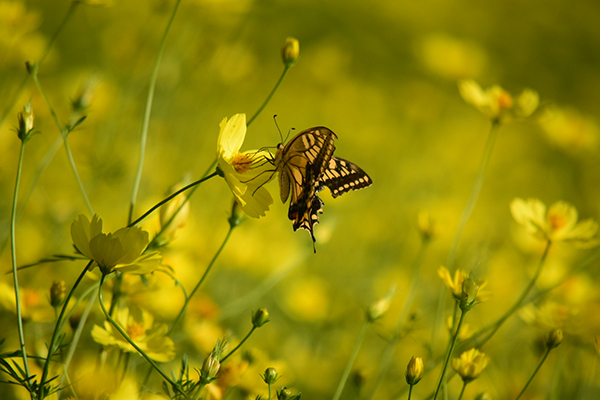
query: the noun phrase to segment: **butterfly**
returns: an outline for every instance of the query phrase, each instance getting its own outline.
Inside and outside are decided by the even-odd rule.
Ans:
[[[334,141],[337,137],[336,133],[325,127],[320,126],[307,129],[297,134],[285,145],[279,144],[273,161],[278,177],[281,199],[284,204],[290,196],[290,202],[288,217],[293,223],[294,232],[299,228],[309,231],[313,242],[313,249],[316,253],[315,244],[316,240],[313,231],[314,225],[319,222],[318,215],[322,213],[324,202],[316,195],[327,186],[334,198],[349,191],[364,188],[372,185],[372,180],[361,168],[349,161],[333,156],[335,149]]]

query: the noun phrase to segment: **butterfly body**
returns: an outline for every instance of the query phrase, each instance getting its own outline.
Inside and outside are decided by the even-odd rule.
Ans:
[[[313,247],[316,240],[313,231],[313,226],[318,222],[318,214],[323,213],[323,202],[316,194],[327,186],[334,198],[352,190],[357,190],[372,185],[372,180],[364,171],[354,164],[346,160],[334,156],[336,134],[328,128],[320,126],[301,131],[285,145],[279,143],[274,160],[274,164],[278,177],[281,199],[284,204],[290,197],[288,216],[293,223],[293,230],[304,229],[310,232],[313,243]]]

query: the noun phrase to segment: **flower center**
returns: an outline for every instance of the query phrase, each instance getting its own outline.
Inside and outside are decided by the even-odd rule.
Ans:
[[[40,295],[35,290],[29,289],[25,289],[23,298],[24,304],[28,307],[34,307],[39,305],[40,303]]]
[[[141,337],[145,332],[145,330],[143,324],[132,321],[128,325],[126,331],[128,335],[131,339],[135,339]]]
[[[251,167],[252,160],[251,159],[248,155],[244,154],[236,154],[233,158],[231,164],[236,171],[237,172],[241,174],[242,174],[248,171]]]
[[[496,102],[500,110],[504,109],[508,109],[512,107],[512,98],[510,94],[506,92],[502,91],[503,92],[499,93],[496,99]]]
[[[552,213],[548,215],[548,220],[552,231],[554,231],[558,230],[562,228],[566,225],[566,219],[564,215],[557,213]]]

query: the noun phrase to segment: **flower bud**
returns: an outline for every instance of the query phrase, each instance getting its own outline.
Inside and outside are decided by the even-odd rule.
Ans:
[[[423,241],[428,241],[432,239],[437,233],[435,223],[428,212],[423,210],[418,213],[417,218],[417,226],[420,233]]]
[[[291,38],[287,38],[285,43],[281,50],[282,61],[286,67],[290,67],[294,65],[297,61],[299,57],[299,43],[297,39],[289,37]]]
[[[264,382],[270,385],[274,384],[279,378],[279,376],[276,370],[275,369],[271,367],[266,369],[263,378]]]
[[[291,390],[285,387],[282,387],[281,391],[277,392],[277,399],[280,400],[299,400],[301,396],[301,394],[293,395],[292,394]]]
[[[66,295],[66,285],[64,281],[54,281],[50,289],[50,303],[54,308],[58,307],[62,305],[65,299]]]
[[[211,353],[204,361],[201,370],[201,381],[205,384],[209,383],[216,379],[216,376],[219,371],[220,367],[220,363],[218,359]]]
[[[34,126],[34,115],[31,106],[31,102],[28,102],[24,107],[23,112],[19,112],[17,115],[19,125],[17,131],[18,136],[21,141],[25,142],[29,140],[32,134]]]
[[[389,298],[382,298],[377,301],[369,306],[367,310],[367,319],[369,322],[373,322],[382,317],[389,308],[390,302]]]
[[[258,328],[270,321],[269,316],[268,310],[265,308],[260,308],[255,312],[253,313],[252,318],[252,323],[255,328]]]
[[[461,297],[459,303],[461,310],[466,311],[470,310],[475,305],[475,301],[480,287],[480,284],[474,280],[470,277],[465,277],[462,283],[462,292]]]
[[[409,362],[405,374],[406,382],[410,385],[415,385],[420,381],[423,376],[424,372],[424,366],[423,361],[421,357],[415,357],[413,356]]]
[[[555,329],[551,331],[546,339],[546,345],[548,349],[553,349],[559,346],[561,343],[563,339],[563,333],[561,329]]]

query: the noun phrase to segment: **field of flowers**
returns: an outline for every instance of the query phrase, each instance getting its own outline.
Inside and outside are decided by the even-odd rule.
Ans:
[[[448,0],[352,2],[220,0],[81,1],[0,0],[0,333],[0,399],[224,399],[576,399],[600,399],[600,126],[600,4],[593,0],[478,3]],[[313,172],[311,154],[295,155],[289,138],[312,127],[327,127],[337,135],[334,156],[354,162],[371,177],[373,185],[338,197],[328,189],[349,182],[331,176],[360,173],[323,161],[324,172]],[[325,204],[312,233],[292,227],[299,208],[316,211],[316,195],[295,196],[316,191],[321,184],[329,187],[317,193]],[[285,204],[281,200],[287,168],[302,176]]]

